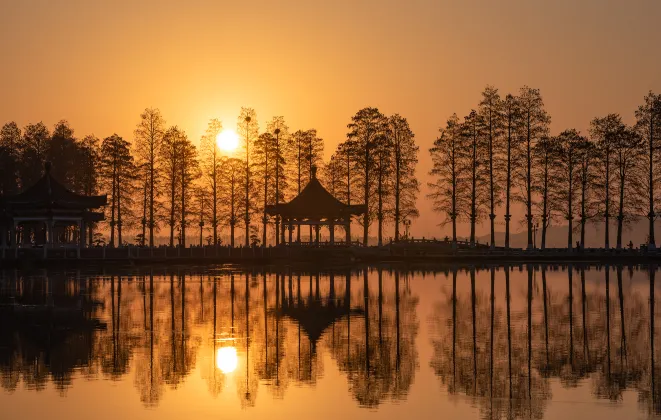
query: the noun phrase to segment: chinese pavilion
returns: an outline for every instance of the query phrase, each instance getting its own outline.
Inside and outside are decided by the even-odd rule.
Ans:
[[[278,217],[281,224],[280,234],[281,236],[280,243],[285,243],[285,228],[289,230],[289,243],[293,243],[293,229],[295,225],[300,230],[301,225],[309,225],[315,229],[315,244],[319,243],[321,227],[326,226],[329,230],[330,245],[335,243],[334,231],[336,226],[344,227],[346,234],[346,244],[350,243],[350,225],[352,215],[362,215],[366,210],[366,206],[362,204],[358,205],[348,205],[341,202],[326,190],[316,177],[316,167],[313,167],[311,180],[305,187],[300,194],[288,202],[274,205],[267,205],[266,210],[267,214]],[[296,241],[300,243],[300,233]]]
[[[51,165],[48,161],[45,166],[44,175],[33,185],[21,193],[12,196],[0,197],[0,248],[37,247],[72,247],[83,248],[86,244],[86,233],[93,223],[104,220],[103,212],[96,211],[107,204],[107,195],[89,196],[80,195],[71,191],[54,179],[50,172]]]

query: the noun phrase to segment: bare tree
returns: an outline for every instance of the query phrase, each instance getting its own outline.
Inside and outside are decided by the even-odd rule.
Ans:
[[[374,170],[376,158],[374,151],[380,140],[384,135],[386,120],[385,116],[379,112],[378,108],[368,108],[360,109],[352,118],[352,122],[348,124],[349,131],[347,135],[352,157],[357,174],[357,183],[362,192],[363,199],[367,209],[363,217],[363,244],[367,246],[368,242],[369,228],[371,224],[376,210],[372,199],[375,187]]]
[[[466,194],[466,199],[469,203],[470,241],[471,246],[475,246],[476,236],[476,225],[483,219],[488,201],[488,163],[485,157],[488,144],[483,129],[484,125],[480,115],[474,109],[469,115],[465,117],[462,126],[462,132],[465,144],[464,149],[460,154],[460,163],[463,169],[468,172],[469,182],[466,189],[458,191],[461,194]]]
[[[115,246],[115,226],[117,229],[117,238],[119,246],[123,245],[122,230],[124,218],[130,217],[132,188],[131,184],[134,179],[135,170],[133,158],[130,151],[128,142],[116,134],[104,139],[101,146],[101,166],[105,186],[110,189],[111,195],[110,246]]]
[[[252,215],[255,211],[256,203],[255,205],[256,198],[250,196],[253,189],[254,180],[252,174],[251,160],[253,152],[252,148],[259,134],[259,127],[256,116],[255,110],[251,108],[242,107],[237,123],[238,132],[242,139],[243,144],[244,164],[244,204],[245,244],[246,247],[250,245],[250,226]]]
[[[577,169],[580,186],[580,248],[583,249],[585,245],[585,229],[587,221],[593,216],[593,207],[592,194],[593,196],[592,187],[596,181],[596,173],[595,168],[597,157],[597,149],[594,144],[589,139],[585,139],[578,144],[577,152],[578,158],[578,167]]]
[[[647,144],[647,178],[645,186],[648,197],[648,210],[647,215],[649,222],[649,228],[647,246],[652,250],[656,248],[655,240],[654,221],[661,201],[657,192],[659,184],[659,171],[655,169],[655,160],[659,160],[659,150],[661,150],[661,96],[650,91],[644,99],[644,104],[640,106],[636,112],[636,129],[638,133]]]
[[[555,168],[555,156],[557,152],[556,140],[554,138],[545,136],[538,140],[533,149],[533,163],[534,161],[533,176],[537,180],[532,187],[534,192],[541,196],[541,202],[536,202],[535,204],[541,216],[541,225],[542,229],[541,236],[541,249],[546,249],[546,233],[552,219],[552,212],[556,204],[553,200],[557,180],[552,174]]]
[[[391,140],[393,152],[393,175],[394,179],[393,192],[393,204],[394,238],[396,242],[400,237],[400,224],[405,220],[410,220],[419,216],[416,206],[416,201],[419,190],[419,182],[415,176],[415,170],[418,160],[417,154],[420,148],[416,145],[414,135],[410,128],[407,119],[396,114],[388,118],[388,134]]]
[[[221,175],[223,188],[221,191],[221,199],[224,204],[223,214],[224,216],[224,222],[230,227],[230,246],[235,247],[235,227],[240,218],[242,210],[242,205],[244,201],[240,199],[241,195],[241,188],[244,172],[244,164],[240,159],[232,157],[223,157],[221,165],[222,171]]]
[[[613,211],[613,204],[611,200],[611,196],[613,185],[613,179],[614,175],[612,166],[613,164],[615,144],[624,127],[620,116],[616,114],[610,114],[605,117],[593,119],[590,124],[590,134],[597,146],[599,161],[598,169],[599,175],[601,181],[595,185],[600,203],[598,212],[604,219],[605,236],[604,237],[604,246],[606,249],[610,248],[609,235],[610,221],[610,217]]]
[[[617,185],[619,196],[617,222],[617,230],[616,245],[617,249],[622,249],[622,241],[623,225],[633,220],[639,209],[643,208],[643,199],[644,193],[640,181],[645,176],[639,171],[640,167],[639,163],[644,155],[644,146],[641,137],[630,127],[622,126],[616,136],[614,144],[614,162],[617,173]]]
[[[148,189],[147,199],[148,215],[146,223],[149,227],[149,246],[154,247],[154,231],[158,229],[157,221],[159,214],[160,179],[159,175],[161,154],[160,148],[163,141],[165,122],[158,109],[152,108],[146,108],[140,116],[140,122],[138,123],[134,132],[135,142],[135,152],[137,159],[137,164],[143,167],[145,172],[145,185]]]
[[[93,135],[88,135],[82,139],[79,146],[78,158],[78,174],[76,178],[80,184],[80,191],[84,194],[89,196],[97,194],[99,189],[99,181],[100,171],[99,166],[100,160],[99,139]],[[88,242],[90,246],[92,245],[94,224],[88,224]]]
[[[554,193],[556,197],[555,203],[558,210],[562,216],[568,223],[567,249],[571,251],[573,247],[573,223],[575,212],[575,207],[578,197],[576,183],[580,183],[580,172],[579,167],[581,164],[581,147],[587,141],[576,129],[568,129],[559,134],[556,138],[555,160],[555,169],[553,172],[553,176],[557,183],[557,187]]]
[[[285,193],[288,186],[287,176],[285,168],[288,153],[289,137],[289,131],[283,116],[275,116],[267,125],[267,131],[273,135],[272,159],[271,160],[273,167],[273,178],[274,204],[277,205],[285,200]],[[284,231],[280,233],[280,219],[278,215],[275,220],[275,227],[276,245],[279,244],[280,238],[284,238]]]
[[[218,243],[219,206],[221,183],[221,171],[220,167],[222,155],[218,146],[217,138],[222,130],[222,123],[217,119],[211,119],[209,123],[200,143],[200,149],[201,167],[205,189],[211,196],[207,198],[210,202],[209,210],[213,233],[212,234],[214,246]]]
[[[434,146],[429,150],[433,164],[430,174],[434,181],[427,183],[431,191],[428,197],[432,199],[434,211],[441,213],[445,216],[440,225],[452,224],[452,246],[456,249],[457,233],[457,222],[465,218],[467,203],[460,191],[468,186],[465,168],[461,163],[461,153],[464,146],[464,138],[461,131],[461,124],[456,114],[453,114],[447,121],[445,128],[439,129],[440,135],[434,142]]]
[[[542,137],[547,135],[550,122],[550,117],[545,110],[543,100],[539,90],[524,86],[521,90],[517,99],[521,120],[519,137],[522,148],[522,152],[524,163],[520,166],[516,177],[519,184],[519,193],[516,199],[526,207],[526,215],[528,235],[528,249],[532,249],[533,245],[533,218],[532,209],[534,204],[533,191],[533,179],[532,170],[533,156],[532,151],[536,142]]]
[[[519,131],[520,117],[520,110],[517,99],[513,95],[508,94],[502,103],[503,117],[503,124],[505,136],[504,149],[505,195],[505,248],[509,250],[510,244],[510,231],[511,213],[510,213],[512,193],[512,185],[513,175],[516,174],[517,164],[519,161],[516,157],[518,149],[517,144],[517,136]]]
[[[13,121],[3,125],[0,131],[0,144],[1,154],[0,170],[1,174],[0,179],[0,195],[11,195],[17,193],[19,189],[19,163],[20,158],[18,146],[21,142],[21,131],[17,124]]]
[[[501,198],[500,177],[500,167],[497,162],[498,154],[497,145],[502,134],[503,113],[502,111],[503,105],[498,90],[492,86],[487,86],[482,93],[482,99],[479,105],[478,112],[484,125],[484,130],[487,137],[487,157],[489,169],[489,194],[490,244],[491,248],[495,247],[495,216],[496,207],[500,205]]]
[[[186,228],[188,224],[188,218],[193,212],[192,206],[189,204],[192,200],[194,192],[193,183],[200,175],[197,157],[197,150],[185,133],[182,132],[178,139],[177,150],[178,156],[177,160],[179,173],[180,221],[180,246],[186,247]]]
[[[20,157],[19,174],[21,190],[24,190],[35,183],[38,180],[44,166],[50,135],[48,130],[42,122],[35,124],[28,124],[23,130],[23,135],[18,146]]]
[[[168,129],[164,134],[162,143],[159,149],[161,163],[163,184],[168,193],[168,202],[166,206],[169,215],[167,223],[170,228],[169,242],[169,246],[174,246],[175,234],[174,234],[177,223],[177,214],[180,210],[177,198],[177,188],[180,184],[179,158],[180,160],[179,146],[184,133],[176,125]]]

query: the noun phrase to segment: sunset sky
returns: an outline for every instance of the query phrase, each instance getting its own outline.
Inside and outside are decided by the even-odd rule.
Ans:
[[[291,130],[315,128],[326,141],[326,158],[345,137],[350,117],[360,108],[374,105],[387,114],[398,113],[408,118],[421,149],[418,177],[424,185],[431,162],[427,151],[437,134],[437,130],[453,111],[463,117],[478,103],[481,90],[490,83],[506,94],[526,84],[540,89],[552,119],[553,134],[571,126],[585,132],[591,118],[611,112],[621,113],[627,123],[633,122],[633,112],[650,89],[661,93],[661,2],[593,0],[569,1],[445,1],[439,0],[323,1],[74,1],[0,0],[0,124],[14,120],[21,126],[41,120],[51,128],[59,119],[68,119],[79,137],[92,133],[103,138],[115,132],[129,139],[144,107],[159,107],[168,124],[178,124],[197,142],[210,118],[220,118],[225,126],[234,128],[241,105],[255,108],[262,128],[273,115],[283,115]],[[421,217],[414,225],[413,234],[441,232],[426,200],[424,187],[419,200]]]

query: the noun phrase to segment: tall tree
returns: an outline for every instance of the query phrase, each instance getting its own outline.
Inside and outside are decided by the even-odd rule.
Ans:
[[[177,225],[177,215],[180,210],[177,198],[178,187],[181,183],[180,179],[179,162],[180,157],[179,150],[179,146],[184,133],[177,126],[173,126],[165,131],[159,150],[160,167],[162,170],[162,175],[163,185],[167,191],[168,197],[168,202],[166,206],[168,213],[167,223],[170,228],[169,242],[169,246],[173,247],[175,238],[175,229]]]
[[[357,180],[358,186],[362,191],[362,197],[367,208],[362,220],[363,228],[363,245],[368,245],[369,228],[372,222],[375,211],[373,200],[375,181],[373,174],[376,163],[376,157],[374,151],[384,134],[386,122],[385,116],[376,108],[367,107],[360,110],[352,117],[351,123],[348,124],[349,131],[347,135],[352,157],[357,173]]]
[[[373,153],[375,157],[374,162],[374,171],[376,179],[375,186],[376,201],[377,237],[377,242],[378,246],[382,246],[383,242],[383,228],[388,209],[391,207],[391,203],[393,196],[393,183],[392,181],[394,165],[393,158],[394,152],[393,137],[389,135],[389,128],[386,121],[384,135],[380,136],[374,147]]]
[[[474,247],[476,240],[476,225],[483,219],[488,202],[488,164],[485,153],[488,145],[484,131],[484,125],[481,117],[474,109],[469,115],[465,117],[462,126],[462,134],[465,144],[464,149],[460,154],[460,163],[463,169],[468,173],[469,181],[466,189],[459,192],[466,195],[466,199],[469,203],[470,239],[470,245]]]
[[[600,181],[596,186],[600,204],[598,212],[604,219],[604,246],[606,249],[610,248],[610,217],[613,211],[613,204],[611,200],[614,173],[613,168],[614,155],[617,138],[625,128],[618,114],[610,114],[605,117],[593,119],[590,124],[590,134],[597,146],[599,161],[598,169]]]
[[[581,148],[586,140],[576,129],[568,129],[559,134],[556,138],[556,146],[554,159],[555,163],[553,172],[553,176],[557,183],[557,187],[554,192],[556,206],[559,212],[568,223],[567,249],[571,251],[573,247],[573,238],[575,207],[578,197],[576,183],[580,183],[580,172],[579,167],[581,163]]]
[[[50,137],[49,131],[43,123],[40,122],[36,124],[29,124],[24,128],[22,137],[18,147],[20,155],[19,176],[22,191],[32,185],[38,180],[43,169]]]
[[[518,199],[526,208],[526,215],[528,235],[528,249],[532,249],[533,245],[533,219],[532,208],[534,204],[533,199],[533,183],[532,170],[533,156],[532,151],[536,142],[548,133],[548,129],[550,122],[550,117],[544,108],[543,100],[539,90],[525,86],[521,89],[517,100],[521,117],[520,132],[520,138],[523,148],[524,164],[519,166],[519,172],[517,176],[520,185]]]
[[[597,155],[597,149],[594,143],[588,139],[585,139],[578,144],[577,152],[578,158],[578,165],[577,169],[580,186],[580,248],[583,249],[585,245],[585,240],[586,224],[588,220],[592,218],[594,211],[594,203],[592,199],[593,191],[593,187],[596,182],[596,172],[594,167],[596,163]]]
[[[617,228],[616,245],[617,249],[622,249],[622,236],[624,224],[629,222],[634,219],[638,210],[644,208],[643,201],[644,192],[640,180],[644,178],[644,173],[639,172],[640,167],[639,163],[644,156],[644,146],[641,137],[632,128],[622,125],[615,138],[614,147],[614,163],[617,173],[618,203]]]
[[[220,166],[222,159],[222,154],[218,146],[218,142],[217,138],[222,130],[222,123],[217,119],[213,119],[209,121],[205,134],[201,137],[200,148],[201,167],[205,189],[209,194],[210,205],[208,208],[212,226],[212,236],[214,245],[218,243],[218,235],[219,215],[221,182],[221,170]]]
[[[135,151],[139,165],[145,167],[145,174],[147,178],[145,182],[148,188],[148,218],[147,223],[149,227],[149,246],[154,247],[154,232],[158,227],[157,222],[159,214],[159,198],[161,193],[159,172],[160,168],[161,154],[160,148],[163,142],[163,137],[165,129],[165,122],[159,110],[154,108],[146,108],[140,116],[140,120],[134,132],[135,142]]]
[[[77,158],[78,164],[78,169],[76,179],[79,184],[78,190],[83,194],[89,196],[98,194],[99,190],[99,182],[100,170],[99,166],[101,157],[99,148],[100,144],[99,139],[93,135],[87,135],[80,141]],[[88,224],[88,242],[91,247],[93,241],[93,236],[94,224]]]
[[[251,197],[251,191],[253,191],[254,179],[252,175],[251,159],[253,152],[253,146],[259,135],[259,127],[255,110],[251,108],[242,107],[237,124],[238,132],[242,139],[243,146],[244,168],[244,203],[243,203],[245,231],[245,246],[250,246],[250,228],[251,218],[256,206],[256,197]]]
[[[517,137],[519,132],[520,116],[520,110],[517,99],[509,93],[505,98],[502,104],[503,116],[503,122],[505,141],[503,146],[504,150],[505,195],[505,248],[509,250],[510,244],[510,231],[511,213],[510,213],[512,193],[512,185],[513,175],[516,175],[517,163],[520,161],[516,158],[518,149]]]
[[[110,237],[110,246],[115,247],[115,226],[117,231],[117,237],[119,246],[123,245],[122,230],[124,220],[130,215],[132,182],[134,178],[135,170],[133,158],[130,152],[129,143],[117,134],[113,135],[104,139],[100,149],[102,175],[105,187],[111,191],[111,202]]]
[[[19,187],[18,182],[19,159],[20,157],[17,148],[21,141],[21,130],[15,122],[5,123],[0,131],[0,195],[12,195],[18,192]]]
[[[356,184],[356,178],[355,163],[352,158],[351,145],[350,141],[345,141],[338,146],[335,154],[340,171],[340,183],[336,192],[338,199],[348,205],[351,205],[352,201],[355,198],[357,191],[351,187]],[[346,226],[346,237],[351,241],[351,222],[349,219],[349,222]]]
[[[552,176],[556,165],[555,158],[557,154],[557,150],[556,139],[545,136],[538,140],[533,149],[533,161],[534,165],[533,172],[533,177],[538,180],[532,187],[534,192],[541,196],[541,202],[536,202],[534,207],[537,207],[541,217],[541,249],[546,249],[546,233],[552,219],[552,213],[556,204],[553,199],[555,194],[557,179]]]
[[[46,149],[46,153],[45,160],[50,161],[52,165],[51,173],[57,180],[70,189],[74,189],[75,177],[75,168],[79,162],[76,162],[78,145],[74,135],[74,131],[66,120],[60,120],[54,127],[51,138]]]
[[[262,246],[265,247],[267,242],[267,227],[269,223],[269,219],[266,211],[267,207],[272,201],[270,196],[274,192],[268,188],[272,182],[271,162],[275,139],[273,135],[268,131],[259,135],[254,145],[254,158],[255,174],[257,175],[263,202],[261,206],[262,213]]]
[[[418,160],[418,154],[419,148],[415,142],[414,133],[411,131],[407,119],[397,114],[388,118],[388,134],[391,139],[393,154],[393,203],[394,238],[396,242],[400,237],[400,225],[405,220],[410,220],[419,216],[416,206],[416,201],[419,190],[419,182],[415,176],[415,170]]]
[[[277,205],[284,201],[286,190],[288,186],[286,168],[286,164],[288,155],[289,135],[289,130],[283,116],[275,116],[267,124],[267,131],[272,134],[274,138],[272,156],[273,190],[274,195],[273,204]],[[284,231],[280,233],[280,219],[277,215],[275,222],[276,246],[284,237]]]
[[[433,180],[428,185],[431,191],[428,197],[432,199],[434,211],[441,213],[445,216],[440,225],[452,224],[452,246],[456,249],[457,235],[457,222],[465,218],[466,214],[466,207],[465,196],[459,192],[467,187],[466,183],[467,179],[465,168],[461,163],[461,154],[464,147],[461,124],[456,114],[453,114],[447,121],[445,128],[439,129],[440,135],[434,142],[433,146],[430,150],[433,166],[430,174]]]
[[[649,221],[649,228],[647,246],[652,250],[656,248],[655,237],[654,224],[660,200],[659,194],[657,194],[659,186],[659,171],[655,169],[655,161],[659,161],[659,150],[661,150],[661,96],[650,91],[644,99],[644,104],[639,107],[635,114],[637,119],[636,125],[636,129],[638,133],[646,143],[647,155],[647,177],[645,186],[647,191],[648,199],[648,208],[647,217]]]
[[[196,148],[188,138],[186,134],[182,132],[178,139],[177,150],[178,158],[177,158],[179,177],[179,197],[180,219],[179,223],[180,229],[180,246],[186,247],[186,229],[190,215],[194,214],[191,204],[194,193],[194,182],[200,175],[197,157],[197,152]]]
[[[495,214],[496,208],[500,203],[501,194],[500,181],[500,169],[497,161],[498,153],[497,147],[499,139],[502,134],[503,106],[498,90],[492,86],[487,86],[482,93],[482,99],[479,105],[478,112],[484,125],[484,129],[487,140],[487,157],[489,169],[489,194],[490,244],[491,248],[495,248]]]
[[[221,198],[224,205],[223,213],[224,217],[224,222],[230,227],[230,246],[235,247],[235,227],[240,218],[243,200],[240,199],[241,195],[241,188],[244,171],[243,161],[234,157],[223,157],[221,165],[222,171],[221,175],[223,188],[221,191]]]

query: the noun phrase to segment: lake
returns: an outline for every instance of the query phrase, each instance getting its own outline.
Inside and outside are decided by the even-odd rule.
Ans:
[[[488,418],[604,419],[649,418],[661,413],[661,383],[658,296],[655,267],[564,265],[408,267],[386,265],[317,271],[306,268],[169,267],[59,271],[3,271],[0,280],[0,400],[4,419],[212,419],[223,418],[315,419]]]

